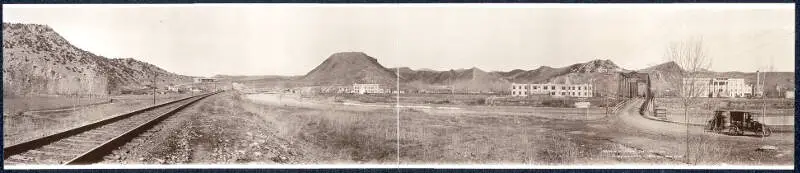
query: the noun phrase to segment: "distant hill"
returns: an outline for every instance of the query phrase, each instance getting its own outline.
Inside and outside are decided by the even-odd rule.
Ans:
[[[511,83],[546,83],[551,82],[564,83],[567,76],[574,78],[571,82],[578,83],[589,83],[594,74],[603,74],[621,71],[623,70],[609,60],[595,60],[584,63],[580,63],[560,68],[555,68],[543,66],[534,70],[524,71],[526,70],[516,69],[508,72],[500,71],[487,72],[477,68],[463,69],[455,69],[446,71],[422,70],[416,71],[406,67],[400,68],[400,72],[401,76],[414,86],[421,89],[432,88],[447,88],[451,87],[459,91],[474,92],[508,92]]]
[[[685,71],[676,63],[672,61],[665,63],[646,68],[638,71],[640,72],[649,73],[651,78],[651,85],[654,92],[658,95],[662,93],[671,92],[676,92],[681,83],[682,79],[681,75]]]
[[[109,59],[78,48],[72,45],[51,28],[45,25],[31,24],[21,24],[3,23],[3,90],[4,96],[15,95],[40,94],[49,95],[100,95],[147,88],[152,82],[152,74],[158,74],[158,86],[170,84],[191,82],[192,78],[168,72],[153,65],[130,58],[120,59]]]
[[[252,76],[244,75],[215,75],[211,78],[214,78],[221,81],[231,81],[238,82],[247,81],[268,80],[290,80],[299,78],[302,76],[291,76],[269,75],[256,75]]]
[[[469,69],[461,69],[445,71],[439,71],[427,70],[415,71],[408,68],[400,68],[401,77],[407,80],[411,85],[417,89],[421,89],[452,88],[460,92],[484,92],[501,91],[510,86],[510,82],[502,78],[497,74],[484,71],[474,67]]]
[[[610,73],[624,71],[624,70],[609,60],[594,60],[587,62],[574,64],[566,67],[554,68],[547,66],[542,66],[536,69],[527,71],[517,69],[509,72],[497,72],[502,76],[508,80],[517,83],[537,83],[560,82],[555,80],[553,80],[560,76],[566,76],[570,74],[579,74],[573,76],[585,76],[585,74],[602,73]],[[579,83],[588,83],[588,77],[587,80],[580,79],[573,81]]]
[[[395,85],[397,78],[396,73],[380,65],[376,59],[362,52],[341,52],[339,53],[334,53],[322,63],[302,77],[302,80],[309,82],[314,85],[351,85],[354,83],[375,83],[387,85]]]

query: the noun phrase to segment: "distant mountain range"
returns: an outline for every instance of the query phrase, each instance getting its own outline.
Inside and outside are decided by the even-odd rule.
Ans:
[[[460,69],[453,69],[445,71],[439,71],[427,69],[414,70],[408,67],[386,68],[375,59],[362,52],[344,52],[333,54],[321,64],[301,78],[307,82],[317,85],[349,85],[355,83],[378,83],[393,87],[397,78],[395,70],[399,70],[401,86],[406,89],[417,90],[452,88],[460,92],[508,92],[511,83],[591,83],[605,90],[600,92],[612,93],[616,91],[618,77],[617,73],[634,71],[621,68],[610,60],[594,60],[558,68],[543,66],[533,70],[527,70],[517,69],[506,72],[502,71],[487,72],[478,68]],[[635,71],[650,73],[654,92],[663,93],[676,90],[684,70],[674,62],[668,62]],[[784,90],[794,88],[794,74],[790,72],[770,72],[767,81],[767,92],[776,92],[780,87]],[[717,72],[705,71],[698,77],[717,77],[744,78],[752,84],[755,80],[755,73],[727,72]]]
[[[100,95],[120,93],[126,91],[145,89],[152,84],[152,78],[155,73],[158,77],[157,85],[161,86],[169,84],[192,82],[192,78],[188,76],[178,75],[164,70],[153,65],[130,58],[118,59],[109,59],[75,47],[48,26],[35,24],[3,23],[3,90],[4,96],[33,94],[46,95]]]
[[[560,68],[555,68],[544,66],[534,70],[513,70],[509,72],[488,72],[475,67],[467,69],[456,69],[444,71],[439,71],[427,69],[413,70],[407,67],[393,68],[385,68],[374,58],[362,52],[343,52],[333,54],[321,64],[304,76],[302,79],[315,85],[349,85],[355,83],[377,83],[389,86],[394,86],[397,78],[396,71],[399,70],[399,78],[404,88],[414,89],[418,90],[452,88],[461,92],[495,92],[508,90],[511,83],[529,83],[566,82],[567,78],[576,83],[588,83],[592,75],[625,71],[609,60],[595,60]]]

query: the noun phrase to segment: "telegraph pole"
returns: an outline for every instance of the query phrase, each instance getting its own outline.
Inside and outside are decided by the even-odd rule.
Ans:
[[[762,113],[761,117],[762,131],[762,136],[766,133],[767,127],[763,125],[766,123],[765,119],[767,106],[766,99],[766,93],[765,91],[762,98],[763,104]],[[763,85],[762,90],[766,90],[766,81],[767,73],[764,73],[764,81]],[[769,67],[769,71],[771,72],[775,69],[773,69],[772,59],[771,57],[771,62]],[[762,142],[764,137],[761,138]],[[780,93],[777,94],[780,95]]]
[[[156,91],[157,85],[156,87],[157,77],[157,73],[154,72],[153,77],[153,104],[156,104],[156,93],[157,95]]]

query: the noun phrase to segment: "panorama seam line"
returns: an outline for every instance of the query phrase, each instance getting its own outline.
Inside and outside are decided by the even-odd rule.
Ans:
[[[397,87],[396,92],[396,117],[397,121],[396,126],[396,141],[397,163],[397,167],[399,171],[400,165],[400,115],[399,98],[400,94],[399,79],[399,68],[396,68],[396,81]]]

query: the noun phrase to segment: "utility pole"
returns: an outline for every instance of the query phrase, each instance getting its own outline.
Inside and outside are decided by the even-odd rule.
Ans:
[[[153,77],[153,104],[156,104],[156,93],[157,95],[156,91],[157,85],[156,87],[157,77],[157,73],[154,72]]]
[[[763,124],[766,123],[765,119],[767,106],[766,99],[766,94],[765,92],[764,97],[762,97],[763,105],[761,119],[763,120],[761,121],[762,127],[762,136],[765,135],[767,129],[766,128]],[[767,73],[765,73],[764,76],[764,86],[761,88],[765,90],[766,86],[766,78]],[[772,59],[771,57],[771,63],[769,67],[771,73],[774,69],[773,68]],[[761,138],[762,142],[764,137]],[[778,95],[780,95],[779,92]]]

